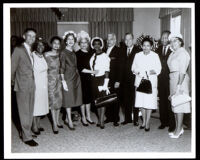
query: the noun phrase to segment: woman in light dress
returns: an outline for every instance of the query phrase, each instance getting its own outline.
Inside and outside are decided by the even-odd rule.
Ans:
[[[53,124],[52,128],[54,134],[58,134],[58,128],[63,128],[59,121],[60,110],[62,105],[62,89],[60,73],[60,57],[59,59],[60,54],[59,50],[61,45],[61,38],[57,37],[59,36],[55,36],[51,38],[50,43],[52,49],[51,50],[51,51],[45,53],[45,58],[48,65],[48,87],[49,103]]]
[[[187,72],[188,66],[189,68],[190,58],[189,53],[183,48],[184,44],[181,33],[176,35],[170,35],[169,38],[171,43],[171,47],[173,51],[170,55],[167,62],[170,72],[170,76],[169,74],[170,80],[170,97],[174,95],[176,95],[180,94],[184,92],[184,93],[189,95],[189,77]],[[172,138],[178,138],[184,133],[183,126],[183,119],[184,113],[191,113],[190,102],[186,103],[175,107],[172,107],[172,111],[175,113],[176,127],[175,131],[171,133],[169,133],[171,139]]]
[[[142,112],[143,122],[141,126],[140,125],[140,129],[145,129],[145,131],[149,131],[150,129],[150,119],[152,111],[152,110],[157,109],[157,76],[160,74],[161,70],[161,65],[159,57],[155,52],[151,51],[153,45],[153,41],[152,40],[148,38],[144,38],[142,42],[142,49],[144,50],[136,54],[133,62],[132,67],[133,74],[137,75],[136,76],[135,83],[136,91],[139,86],[142,79],[142,78],[147,79],[149,78],[150,81],[152,86],[152,93],[148,94],[137,91],[136,92],[135,107],[136,107],[140,108]]]
[[[32,130],[35,134],[39,135],[40,133],[40,131],[44,131],[44,128],[40,127],[40,120],[41,116],[43,116],[49,113],[48,93],[48,82],[47,71],[48,67],[43,55],[45,50],[45,44],[42,40],[41,37],[33,46],[33,53],[34,65],[34,69],[35,87],[36,85],[35,93],[34,106],[33,119],[33,123]]]

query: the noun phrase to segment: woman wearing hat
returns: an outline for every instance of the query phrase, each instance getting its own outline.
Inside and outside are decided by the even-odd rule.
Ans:
[[[47,52],[46,51],[45,58],[48,65],[48,89],[49,101],[49,105],[51,112],[52,117],[53,125],[52,129],[54,134],[58,134],[58,128],[63,128],[62,124],[61,126],[59,120],[60,111],[62,104],[62,91],[61,78],[59,73],[60,67],[60,61],[59,56],[60,52],[59,51],[61,43],[61,38],[57,36],[53,36],[50,41],[51,51]]]
[[[47,71],[48,67],[43,55],[45,51],[46,42],[43,42],[42,38],[37,39],[39,40],[33,45],[32,51],[33,49],[34,68],[35,86],[36,86],[35,93],[34,105],[33,120],[32,130],[35,134],[39,135],[40,133],[40,131],[44,131],[44,129],[40,127],[40,120],[41,116],[45,115],[49,113],[48,92],[48,82]]]
[[[190,57],[188,52],[183,48],[184,44],[182,37],[182,35],[178,34],[180,35],[170,35],[169,38],[171,43],[171,47],[173,51],[170,55],[167,62],[169,67],[170,73],[170,97],[173,95],[177,95],[183,93],[183,92],[189,95],[189,77],[187,73],[187,71],[190,61]],[[178,138],[184,133],[183,126],[183,119],[184,113],[190,113],[190,102],[174,107],[172,107],[172,111],[175,113],[176,127],[175,131],[173,133],[169,133],[171,139],[172,138]]]
[[[91,58],[90,61],[90,66],[91,70],[96,71],[98,72],[96,74],[92,74],[92,91],[94,100],[99,97],[102,97],[109,94],[110,93],[108,87],[109,79],[110,63],[110,59],[105,52],[102,51],[102,49],[104,45],[103,40],[99,37],[94,37],[91,42],[91,46],[95,51],[95,52]],[[97,127],[100,127],[102,129],[104,129],[104,121],[105,107],[103,106],[104,107],[100,107],[96,110],[98,110],[98,116],[99,114],[98,120]]]
[[[70,130],[75,130],[71,117],[71,109],[72,107],[81,106],[83,102],[82,101],[82,93],[80,76],[77,67],[77,61],[75,53],[73,50],[73,48],[75,44],[76,38],[76,34],[72,31],[68,31],[67,33],[66,31],[63,37],[66,48],[61,52],[61,56],[60,58],[61,62],[61,66],[60,71],[62,80],[63,90],[63,107],[67,108],[66,109],[67,114],[66,119],[64,123],[67,125]]]
[[[90,38],[88,33],[84,31],[82,31],[78,33],[77,38],[78,43],[81,49],[76,52],[77,60],[77,65],[81,79],[82,90],[83,100],[83,104],[81,107],[81,113],[82,117],[81,121],[83,125],[84,126],[88,126],[88,122],[89,124],[93,124],[95,123],[91,120],[90,111],[92,99],[91,78],[91,74],[95,74],[95,71],[91,70],[89,65],[89,61],[92,55],[89,49]]]

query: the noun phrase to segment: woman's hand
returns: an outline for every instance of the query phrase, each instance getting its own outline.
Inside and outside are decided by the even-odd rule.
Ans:
[[[64,80],[62,80],[63,89],[66,91],[68,91],[68,87],[66,81]]]
[[[115,88],[119,88],[120,84],[119,82],[115,82],[114,87]]]
[[[99,73],[99,70],[95,70],[91,71],[91,73],[95,75]]]
[[[155,70],[151,70],[150,69],[149,74],[152,75],[156,74]]]

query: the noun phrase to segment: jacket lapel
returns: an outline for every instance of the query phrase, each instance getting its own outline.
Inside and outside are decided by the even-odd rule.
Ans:
[[[31,60],[28,54],[28,52],[25,47],[23,43],[22,48],[24,49],[25,57],[26,55],[28,60],[29,60],[31,67],[33,67],[32,64]]]

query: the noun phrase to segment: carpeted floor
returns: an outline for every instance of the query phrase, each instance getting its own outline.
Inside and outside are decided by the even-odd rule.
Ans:
[[[12,124],[12,153],[32,153],[41,152],[45,153],[52,152],[100,152],[191,152],[191,130],[186,130],[182,136],[178,139],[171,139],[168,135],[167,128],[160,130],[157,129],[160,124],[157,113],[153,113],[151,120],[150,132],[145,132],[144,130],[140,130],[139,127],[134,127],[132,123],[124,126],[115,127],[110,123],[106,124],[104,129],[97,128],[96,125],[91,125],[85,128],[79,121],[75,122],[76,126],[76,131],[70,131],[64,124],[64,128],[59,130],[59,134],[55,135],[52,131],[51,125],[48,118],[46,117],[41,120],[41,125],[46,130],[40,134],[35,140],[40,144],[36,147],[30,147],[24,144],[20,139],[16,128],[14,124]],[[95,122],[96,120],[96,116],[92,112],[92,117]]]

